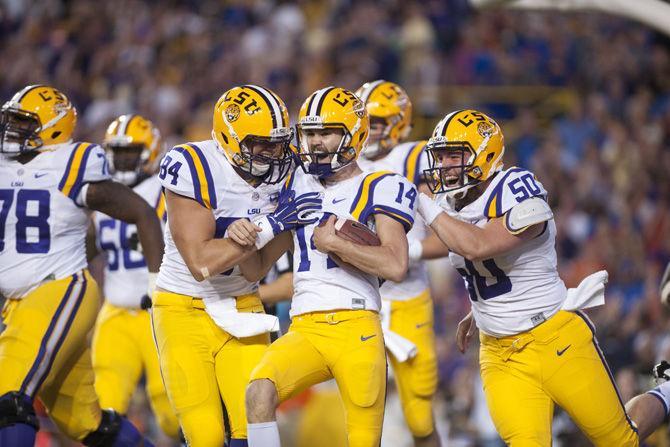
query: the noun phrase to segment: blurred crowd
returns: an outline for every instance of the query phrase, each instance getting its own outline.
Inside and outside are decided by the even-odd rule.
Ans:
[[[628,20],[593,14],[526,13],[507,11],[474,12],[465,0],[382,1],[308,0],[286,2],[229,0],[175,1],[0,0],[0,97],[4,101],[27,83],[50,83],[68,94],[79,110],[78,139],[100,141],[107,123],[120,113],[139,112],[156,121],[168,143],[209,138],[212,106],[222,92],[239,83],[256,83],[271,88],[284,98],[294,118],[303,99],[315,89],[334,83],[354,90],[367,80],[384,78],[404,85],[414,101],[417,123],[432,123],[471,96],[471,104],[498,118],[506,134],[506,166],[519,165],[531,169],[549,192],[558,227],[559,268],[568,286],[576,286],[585,275],[604,268],[610,273],[606,306],[589,313],[599,328],[598,338],[616,377],[624,401],[649,386],[649,371],[657,359],[670,357],[669,314],[658,302],[658,282],[670,255],[670,45],[668,39]],[[464,357],[454,349],[453,335],[457,321],[467,312],[469,304],[460,279],[443,260],[432,263],[441,378],[438,419],[444,421],[440,429],[453,445],[499,445],[479,393],[476,346]],[[572,425],[557,413],[556,438],[565,445],[579,445]],[[563,93],[556,106],[544,108],[541,95],[501,94],[520,88]],[[146,402],[139,396],[133,417],[151,429]],[[415,127],[415,138],[426,138],[431,127],[425,124]],[[456,87],[460,93],[457,105],[448,94]],[[654,445],[667,445],[667,436],[659,434]]]

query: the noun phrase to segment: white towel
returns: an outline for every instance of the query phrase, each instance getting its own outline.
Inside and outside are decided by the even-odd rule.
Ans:
[[[391,305],[390,301],[382,300],[382,307],[380,312],[381,316],[384,339],[386,349],[401,363],[402,363],[416,356],[417,354],[417,348],[414,343],[389,329],[390,325]]]
[[[238,312],[236,308],[236,299],[232,298],[203,299],[205,310],[218,326],[236,338],[241,338],[254,336],[269,332],[275,332],[280,329],[279,322],[276,316],[260,313],[256,313]]]
[[[561,309],[567,311],[572,311],[599,306],[605,304],[605,299],[604,295],[605,285],[608,280],[608,271],[602,270],[590,275],[583,279],[577,287],[568,289],[566,297],[562,305]]]

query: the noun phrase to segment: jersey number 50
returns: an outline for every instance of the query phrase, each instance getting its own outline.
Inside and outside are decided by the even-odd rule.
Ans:
[[[25,254],[48,253],[50,248],[50,226],[48,220],[50,216],[50,194],[49,190],[21,189],[16,191],[16,201],[15,214],[17,221],[15,226],[16,236],[16,252]],[[0,252],[5,250],[5,236],[6,224],[15,196],[15,191],[11,189],[0,189],[0,200],[3,204],[0,208]]]

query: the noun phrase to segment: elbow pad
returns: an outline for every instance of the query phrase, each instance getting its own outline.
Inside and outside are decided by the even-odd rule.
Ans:
[[[553,218],[553,213],[547,202],[542,197],[533,197],[519,203],[507,212],[505,222],[506,227],[509,232],[513,234],[519,234],[529,227],[536,224],[547,221]]]

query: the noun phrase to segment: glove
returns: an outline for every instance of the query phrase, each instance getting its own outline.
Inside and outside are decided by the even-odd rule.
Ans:
[[[321,209],[322,199],[319,192],[309,192],[296,197],[294,191],[290,191],[280,194],[277,207],[273,213],[256,218],[252,222],[262,229],[257,235],[256,248],[260,249],[281,232],[289,231],[295,228],[299,225],[303,225],[314,222],[319,219],[316,215]]]
[[[419,193],[419,204],[418,211],[421,216],[426,223],[429,227],[433,222],[444,210],[434,201],[424,193]]]

